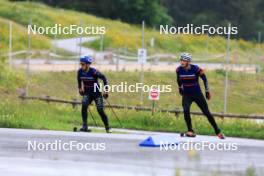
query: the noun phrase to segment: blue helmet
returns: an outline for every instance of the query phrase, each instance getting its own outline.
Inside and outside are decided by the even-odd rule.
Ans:
[[[84,56],[80,58],[80,62],[83,62],[87,64],[91,64],[93,62],[93,58],[89,56]]]
[[[188,53],[181,53],[180,58],[180,60],[182,60],[190,62],[192,60],[192,56]]]

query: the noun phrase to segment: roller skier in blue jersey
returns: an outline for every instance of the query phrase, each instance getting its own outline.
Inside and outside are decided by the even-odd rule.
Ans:
[[[95,101],[96,106],[99,114],[105,126],[106,131],[107,133],[111,133],[111,129],[109,125],[108,118],[104,111],[104,109],[103,98],[107,99],[108,97],[108,93],[104,91],[103,96],[99,89],[98,79],[102,80],[104,84],[104,86],[109,84],[108,83],[107,78],[100,72],[94,68],[90,66],[93,60],[91,57],[86,56],[80,58],[80,63],[81,67],[78,71],[77,73],[77,77],[79,93],[83,96],[82,103],[82,110],[81,108],[82,116],[82,120],[83,124],[81,129],[79,130],[82,131],[89,132],[92,130],[88,129],[87,119],[88,115],[87,110],[92,101]]]
[[[208,106],[208,105],[202,92],[199,83],[199,79],[200,77],[203,81],[205,87],[205,91],[206,99],[209,100],[211,99],[211,95],[209,89],[208,82],[203,70],[199,66],[191,64],[191,60],[192,56],[190,54],[186,53],[182,53],[180,57],[180,60],[181,64],[176,70],[177,77],[177,81],[179,88],[179,92],[182,97],[182,104],[184,113],[184,117],[188,130],[185,134],[188,137],[194,137],[196,136],[193,130],[192,125],[190,114],[190,107],[193,101],[194,102],[195,102],[202,111],[203,113],[207,118],[211,125],[214,129],[215,133],[220,139],[224,139],[225,137],[217,125],[214,118],[210,112]]]

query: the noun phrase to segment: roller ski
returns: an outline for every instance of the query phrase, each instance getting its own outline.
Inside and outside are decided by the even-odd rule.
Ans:
[[[84,126],[79,129],[76,127],[73,128],[73,131],[76,132],[92,132],[90,128],[89,130],[87,126]]]
[[[192,138],[196,137],[196,134],[194,132],[190,131],[184,133],[180,133],[180,137],[192,137]]]

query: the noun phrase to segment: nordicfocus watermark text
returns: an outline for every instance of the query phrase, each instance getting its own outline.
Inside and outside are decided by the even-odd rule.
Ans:
[[[187,24],[187,25],[183,27],[179,27],[166,25],[160,25],[160,34],[199,34],[206,34],[215,35],[213,34],[221,35],[225,35],[230,34],[234,35],[238,34],[238,28],[234,26],[230,27],[222,26],[216,27],[208,25],[195,26],[192,24]]]
[[[160,92],[163,93],[167,93],[172,92],[172,86],[170,85],[146,85],[142,83],[129,84],[126,82],[120,82],[120,84],[112,85],[104,85],[104,87],[101,83],[99,84],[94,84],[94,91],[99,90],[101,91],[99,92],[116,92],[123,93],[129,92],[131,93],[144,91],[142,92],[148,92],[152,89],[156,89]]]
[[[207,141],[195,142],[193,141],[181,142],[177,144],[173,144],[173,145],[165,141],[162,141],[160,147],[160,151],[176,150],[178,151],[182,150],[187,151],[192,150],[201,151],[205,150],[214,151],[234,151],[238,150],[238,144],[236,143],[218,142],[216,143]]]
[[[60,34],[66,35],[70,35],[74,34],[83,35],[83,34],[90,35],[90,34],[97,35],[102,35],[106,33],[106,27],[104,26],[92,26],[94,25],[86,26],[81,26],[75,25],[63,26],[60,24],[56,24],[53,26],[44,27],[40,26],[32,25],[28,25],[28,34],[44,34],[49,35],[47,34],[58,35],[62,35]]]
[[[27,143],[27,150],[30,151],[74,151],[72,150],[79,151],[104,151],[106,148],[106,144],[104,143],[81,143],[77,141],[70,141],[64,142],[60,140],[55,140],[51,142],[47,142],[29,141]]]

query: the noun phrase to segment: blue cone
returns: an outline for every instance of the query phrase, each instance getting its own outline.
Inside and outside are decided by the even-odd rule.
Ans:
[[[160,147],[162,145],[178,145],[179,141],[177,140],[176,136],[168,135],[153,135],[155,136],[151,136],[139,143],[139,146],[144,147]]]

